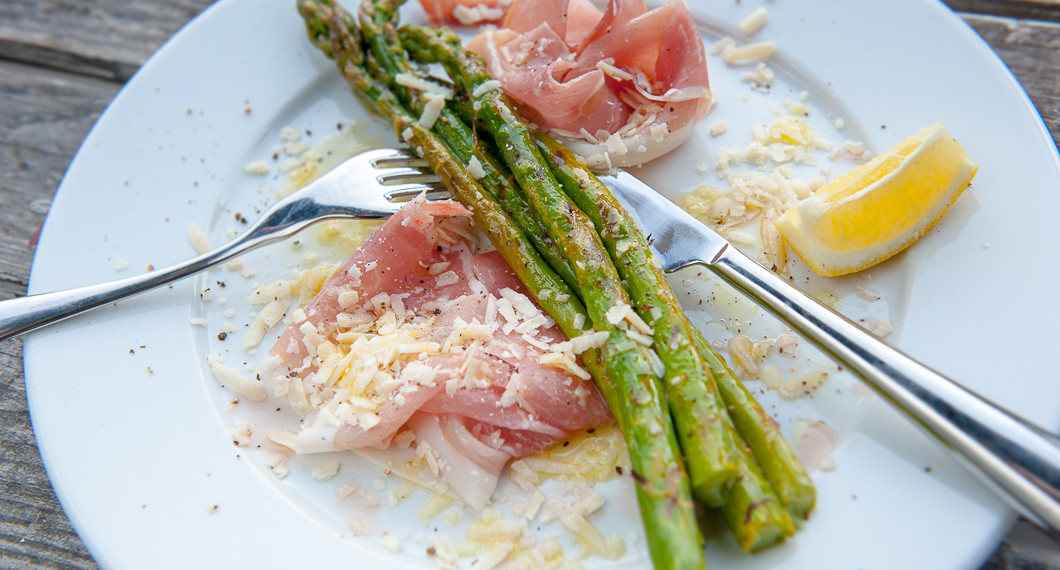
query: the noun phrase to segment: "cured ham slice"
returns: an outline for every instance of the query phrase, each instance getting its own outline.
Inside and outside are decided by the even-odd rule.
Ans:
[[[467,211],[456,203],[413,201],[391,218],[325,284],[314,299],[291,318],[292,323],[273,346],[260,372],[276,397],[284,399],[304,417],[294,441],[295,452],[310,453],[348,449],[385,450],[399,443],[451,468],[437,473],[468,505],[483,507],[508,460],[538,453],[572,432],[611,421],[610,412],[553,321],[536,306],[504,260],[495,252],[475,254],[474,231]]]
[[[469,212],[457,203],[449,201],[415,201],[395,214],[384,226],[386,230],[375,233],[322,288],[320,293],[304,308],[304,318],[284,333],[269,353],[280,357],[291,370],[303,370],[310,365],[314,347],[306,344],[305,340],[331,336],[336,326],[336,315],[345,311],[343,300],[348,305],[370,299],[378,294],[405,295],[404,306],[434,305],[468,294],[467,279],[454,279],[449,272],[459,276],[470,269],[471,255],[466,243],[458,242],[461,236],[450,235],[444,225],[436,223],[437,218],[470,216]],[[446,265],[446,272],[431,270]]]
[[[675,148],[690,136],[693,123],[705,115],[710,103],[709,81],[702,38],[685,4],[675,0],[648,11],[643,0],[610,0],[602,12],[588,0],[516,0],[509,8],[501,29],[484,31],[467,45],[485,59],[489,70],[528,119],[560,138],[597,169],[640,165]]]
[[[499,21],[504,15],[507,2],[503,0],[420,0],[420,4],[432,22],[436,24],[455,25],[471,25]]]

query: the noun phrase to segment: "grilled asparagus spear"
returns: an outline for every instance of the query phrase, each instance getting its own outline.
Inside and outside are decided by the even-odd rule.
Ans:
[[[609,331],[609,338],[599,355],[589,354],[587,365],[615,415],[629,446],[640,507],[654,564],[659,568],[705,568],[701,538],[695,517],[689,486],[657,377],[650,359],[623,330],[607,323],[605,305],[612,306],[598,295],[588,295],[593,308],[586,313],[596,329]],[[383,68],[359,47],[360,32],[352,18],[328,0],[299,0],[299,7],[312,40],[333,58],[353,88],[391,119],[396,131],[424,157],[455,194],[473,212],[476,223],[488,236],[542,305],[569,336],[576,336],[580,303],[557,302],[567,285],[541,258],[512,220],[483,189],[435,134],[423,127],[383,82],[369,72]],[[527,164],[507,157],[517,178],[526,190]],[[596,234],[582,230],[580,237],[597,245],[595,261],[605,261]],[[525,125],[513,125],[513,132],[525,132],[524,148],[535,149]],[[610,291],[624,294],[615,275]],[[588,275],[579,275],[579,284],[594,282]],[[582,243],[576,243],[560,250],[568,254]],[[556,240],[557,232],[550,227],[550,235]],[[577,256],[584,263],[586,255]]]

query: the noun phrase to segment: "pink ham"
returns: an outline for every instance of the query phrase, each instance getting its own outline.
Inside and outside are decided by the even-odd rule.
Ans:
[[[434,24],[455,25],[463,25],[480,24],[499,20],[504,14],[504,1],[500,0],[419,0],[420,5]]]
[[[347,449],[387,448],[398,433],[411,428],[418,442],[425,441],[450,465],[462,467],[451,474],[453,478],[470,477],[465,469],[475,469],[477,485],[447,484],[470,505],[484,506],[507,460],[540,452],[572,432],[611,421],[611,415],[592,381],[538,362],[544,351],[514,330],[504,331],[498,316],[496,333],[465,348],[432,354],[418,361],[433,369],[433,379],[425,384],[406,384],[393,391],[377,409],[378,423],[367,426],[339,421],[319,410],[310,414],[299,437],[307,452]],[[339,329],[336,323],[339,314],[374,309],[340,305],[340,294],[356,290],[361,307],[371,307],[370,298],[379,293],[401,296],[412,321],[431,323],[426,340],[442,345],[466,323],[486,323],[502,297],[525,296],[527,291],[497,252],[472,255],[473,246],[452,223],[447,232],[447,218],[468,216],[468,212],[456,203],[414,201],[385,223],[326,284],[305,310],[305,318],[285,331],[269,353],[280,365],[278,374],[312,383],[317,364],[310,338],[333,338]],[[532,333],[536,343],[555,344],[566,339],[548,319]]]
[[[610,0],[602,13],[588,0],[516,0],[510,7],[502,29],[485,31],[467,45],[484,58],[490,71],[528,119],[563,139],[577,152],[590,158],[606,156],[607,166],[636,166],[670,151],[690,136],[692,123],[705,115],[709,106],[709,83],[703,42],[691,14],[683,3],[675,0],[649,11],[642,0]],[[625,150],[604,143],[611,134],[619,134]]]
[[[303,341],[302,325],[307,322],[327,336],[334,328],[335,316],[343,311],[338,295],[345,290],[357,290],[364,301],[379,293],[410,294],[406,304],[413,308],[423,305],[437,305],[468,294],[466,274],[470,271],[471,253],[465,243],[441,251],[439,247],[448,237],[435,221],[438,217],[469,216],[469,212],[457,202],[416,200],[388,220],[325,284],[318,295],[304,308],[305,318],[288,329],[272,347],[269,354],[279,356],[290,370],[297,372],[306,368],[309,353]],[[453,285],[437,286],[438,275],[430,275],[429,268],[433,263],[451,263],[450,269],[465,277]],[[291,350],[292,342],[297,344],[298,350]]]

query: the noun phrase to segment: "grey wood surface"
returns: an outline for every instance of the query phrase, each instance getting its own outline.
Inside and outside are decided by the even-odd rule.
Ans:
[[[0,299],[25,294],[32,260],[34,239],[64,171],[90,127],[122,85],[164,41],[212,2],[206,0],[4,0],[0,1]],[[19,339],[0,343],[0,568],[92,568],[96,565],[68,521],[54,495],[38,453],[27,408]],[[996,50],[1028,92],[1055,141],[1060,141],[1060,0],[949,0],[949,5]],[[1026,524],[1018,524],[983,567],[987,569],[1060,569],[1060,547]]]

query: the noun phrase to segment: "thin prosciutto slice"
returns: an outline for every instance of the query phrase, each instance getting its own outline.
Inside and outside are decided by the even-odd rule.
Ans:
[[[427,14],[429,19],[435,24],[454,25],[469,25],[486,23],[500,20],[505,12],[504,8],[507,2],[503,0],[418,0],[421,6]]]
[[[610,0],[602,12],[588,0],[517,0],[511,5],[500,29],[484,31],[467,45],[485,59],[489,70],[528,119],[558,136],[592,164],[603,168],[640,165],[673,149],[690,136],[693,122],[703,117],[709,108],[709,82],[703,41],[685,3],[673,1],[648,11],[643,0]]]
[[[436,304],[469,293],[466,278],[450,285],[438,286],[438,275],[431,275],[430,267],[440,263],[448,263],[455,272],[465,273],[470,269],[471,255],[466,243],[454,244],[442,251],[442,244],[446,242],[446,235],[436,222],[437,218],[469,216],[469,212],[457,203],[449,201],[426,202],[416,201],[401,210],[384,224],[385,231],[377,231],[326,284],[304,309],[304,318],[284,332],[269,353],[281,358],[291,371],[304,370],[311,362],[311,348],[305,342],[308,331],[327,337],[334,332],[336,315],[343,312],[340,294],[345,291],[357,291],[359,298],[367,299],[381,293],[410,295],[405,305]]]
[[[579,370],[541,363],[549,351],[566,340],[551,321],[532,302],[510,268],[496,252],[476,254],[467,210],[455,203],[414,201],[393,216],[326,282],[316,297],[300,312],[272,348],[261,373],[277,397],[284,397],[305,416],[295,439],[295,452],[308,453],[347,449],[386,450],[398,439],[410,445],[403,433],[412,431],[415,450],[429,449],[433,460],[451,467],[437,473],[469,506],[484,507],[507,460],[540,452],[572,432],[611,421],[611,415],[593,383]],[[378,368],[365,365],[380,359]]]

